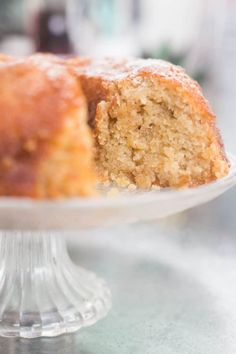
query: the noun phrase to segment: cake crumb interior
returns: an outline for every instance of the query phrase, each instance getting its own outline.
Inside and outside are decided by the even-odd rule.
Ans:
[[[150,188],[154,186],[178,188],[188,186],[194,186],[212,181],[223,176],[227,173],[228,165],[223,159],[218,140],[211,123],[201,117],[199,111],[189,104],[188,98],[178,95],[178,90],[172,90],[160,83],[159,85],[148,78],[141,78],[133,81],[132,85],[117,82],[113,90],[112,96],[105,101],[101,101],[97,106],[96,123],[97,155],[96,159],[99,173],[104,180],[110,180],[123,187],[135,184],[140,188]]]

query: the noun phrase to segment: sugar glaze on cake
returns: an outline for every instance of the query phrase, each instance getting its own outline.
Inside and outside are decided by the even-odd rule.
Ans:
[[[35,55],[25,59],[16,58],[0,57],[0,86],[1,90],[0,103],[1,120],[0,118],[0,195],[9,196],[29,197],[38,199],[93,195],[95,192],[96,182],[93,163],[93,148],[91,132],[87,124],[87,104],[78,81],[66,66],[56,57],[49,55]]]

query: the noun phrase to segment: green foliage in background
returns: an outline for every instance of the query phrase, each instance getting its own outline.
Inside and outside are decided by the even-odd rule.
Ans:
[[[10,33],[17,33],[22,32],[23,24],[23,0],[0,0],[0,38],[2,38],[5,34]]]
[[[160,59],[168,61],[176,65],[179,65],[185,68],[186,58],[188,54],[187,52],[179,53],[174,53],[172,49],[170,44],[166,43],[163,43],[159,48],[150,53],[143,53],[143,57],[145,58],[149,58]],[[191,76],[197,81],[201,84],[203,84],[206,78],[206,74],[203,70],[199,70],[194,73],[190,73]]]

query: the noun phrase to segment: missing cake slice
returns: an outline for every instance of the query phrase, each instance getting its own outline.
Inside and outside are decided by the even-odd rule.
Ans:
[[[81,82],[82,88],[87,99],[89,108],[89,123],[93,127],[96,141],[96,160],[99,173],[102,179],[115,182],[121,186],[127,186],[133,184],[141,188],[148,188],[155,186],[179,188],[180,187],[191,187],[207,183],[225,176],[229,170],[229,164],[227,160],[221,138],[215,124],[215,117],[202,93],[200,86],[186,74],[183,69],[161,60],[145,60],[139,59],[127,60],[75,58],[69,61],[69,65],[73,67]]]

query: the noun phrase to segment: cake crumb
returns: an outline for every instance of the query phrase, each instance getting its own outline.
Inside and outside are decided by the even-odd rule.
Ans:
[[[112,188],[107,192],[107,196],[111,197],[115,197],[115,196],[119,195],[119,189],[117,188]]]
[[[133,191],[137,189],[137,186],[134,184],[129,184],[128,189],[129,191]]]
[[[111,182],[109,181],[105,181],[103,184],[104,187],[109,187],[111,184]]]
[[[154,190],[161,190],[161,187],[157,185],[152,185],[151,189]]]

